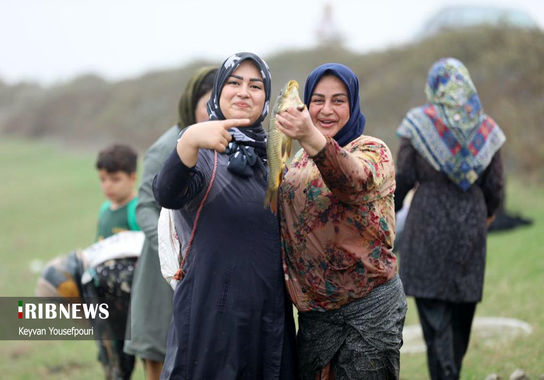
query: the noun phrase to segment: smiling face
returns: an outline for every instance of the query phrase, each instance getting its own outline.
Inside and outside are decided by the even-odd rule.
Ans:
[[[350,118],[350,110],[348,92],[343,82],[335,76],[331,75],[325,75],[319,81],[315,87],[310,99],[309,112],[313,123],[325,137],[333,137],[343,128]]]
[[[264,107],[266,97],[263,79],[257,67],[250,61],[247,60],[242,62],[227,80],[222,89],[219,101],[219,105],[222,112],[226,119],[241,118],[249,118],[252,124],[259,118]]]

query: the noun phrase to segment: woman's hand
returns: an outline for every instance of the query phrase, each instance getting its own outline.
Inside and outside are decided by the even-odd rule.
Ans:
[[[486,222],[487,228],[489,228],[491,224],[492,224],[495,219],[495,215],[490,215],[492,216],[488,217]]]
[[[247,126],[251,123],[249,119],[228,119],[226,120],[219,120],[207,121],[191,125],[187,129],[182,135],[177,144],[177,153],[183,163],[188,167],[192,167],[196,165],[199,149],[212,149],[222,153],[224,152],[228,144],[232,139],[231,135],[228,131],[228,129],[239,126]]]
[[[307,108],[305,108],[301,111],[295,108],[288,108],[287,110],[277,114],[276,117],[276,123],[280,131],[289,137],[298,140],[301,145],[311,158],[321,151],[326,144],[326,137],[314,126]]]

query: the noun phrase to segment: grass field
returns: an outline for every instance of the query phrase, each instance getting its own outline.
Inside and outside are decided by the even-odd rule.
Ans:
[[[98,208],[104,199],[100,192],[97,176],[94,167],[95,154],[75,152],[60,145],[3,138],[0,142],[0,171],[2,178],[0,189],[0,296],[32,296],[38,275],[31,268],[54,257],[91,244],[94,238]],[[524,183],[513,178],[508,181],[507,199],[508,209],[534,219],[534,225],[510,232],[494,234],[489,237],[484,301],[477,308],[477,316],[498,316],[516,318],[528,322],[533,328],[533,333],[528,337],[491,347],[476,339],[472,341],[464,363],[462,379],[484,379],[489,373],[497,373],[505,379],[517,368],[523,368],[532,380],[544,373],[544,298],[543,294],[544,264],[544,187]],[[102,371],[97,361],[95,344],[91,341],[1,341],[0,346],[0,377],[6,379],[98,379],[102,377]],[[425,354],[403,354],[401,358],[401,379],[427,379]],[[407,324],[418,323],[414,304],[410,299]],[[132,378],[144,379],[142,367],[139,362]]]

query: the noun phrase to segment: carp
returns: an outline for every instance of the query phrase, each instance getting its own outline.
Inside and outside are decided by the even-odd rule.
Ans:
[[[269,207],[274,214],[277,214],[278,190],[284,175],[286,165],[290,155],[292,146],[292,139],[280,131],[276,124],[276,115],[280,112],[284,111],[292,107],[301,111],[306,107],[300,98],[298,91],[299,86],[298,82],[294,80],[290,80],[282,89],[276,101],[271,115],[268,133],[267,144],[267,157],[269,169],[268,183],[264,203],[265,208]]]

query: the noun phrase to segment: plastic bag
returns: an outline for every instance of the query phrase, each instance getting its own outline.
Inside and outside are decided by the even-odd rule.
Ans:
[[[182,258],[180,241],[174,225],[173,213],[171,209],[161,208],[157,229],[158,233],[158,252],[160,263],[161,272],[164,278],[174,290],[178,282],[179,281],[173,278],[180,267],[180,265]]]
[[[140,255],[144,240],[144,233],[140,231],[123,231],[95,243],[84,249],[74,251],[66,255],[60,256],[53,259],[46,264],[44,269],[39,278],[35,292],[37,296],[60,297],[81,298],[81,285],[86,283],[91,280],[88,270],[95,267],[100,264],[113,259],[132,258],[136,258]]]

